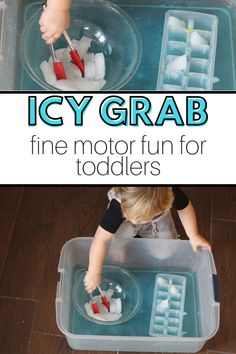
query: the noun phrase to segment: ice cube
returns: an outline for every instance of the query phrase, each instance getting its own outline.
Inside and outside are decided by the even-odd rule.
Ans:
[[[60,90],[65,91],[77,91],[77,87],[76,82],[77,80],[68,79],[66,80],[57,80],[54,84],[54,86]]]
[[[97,296],[93,296],[93,301],[97,303],[98,305],[102,304],[102,300],[100,295],[95,295]]]
[[[63,63],[70,62],[72,61],[70,53],[71,49],[70,47],[67,47],[64,52],[62,57],[61,60]]]
[[[207,44],[207,40],[200,35],[197,31],[193,31],[191,34],[190,38],[190,42],[192,46],[200,45],[204,45]]]
[[[95,79],[103,79],[105,76],[105,59],[103,53],[98,53],[96,54],[95,55]]]
[[[163,311],[169,308],[169,301],[167,300],[160,300],[162,301],[158,301],[157,305],[156,310],[160,310]]]
[[[111,313],[107,312],[109,313],[103,314],[93,314],[93,316],[92,317],[97,319],[101,321],[116,321],[120,319],[122,315],[123,314]]]
[[[78,41],[74,41],[74,45],[78,52],[81,58],[84,58],[87,52],[90,47],[92,39],[84,36]]]
[[[178,289],[177,289],[175,285],[172,285],[170,288],[170,293],[173,295],[180,295],[180,293]]]
[[[183,28],[187,27],[186,26],[185,22],[173,16],[170,16],[168,19],[167,26],[173,29],[173,30]]]
[[[62,61],[63,61],[64,58],[65,60],[67,48],[61,48],[56,50],[55,51],[55,52],[57,60]]]
[[[168,281],[165,279],[161,277],[158,277],[157,282],[159,286],[168,286]]]
[[[107,291],[103,291],[104,293],[104,294],[108,300],[109,301],[113,295],[114,291],[115,290],[109,289]]]
[[[99,313],[103,314],[108,312],[108,310],[106,306],[102,304],[100,304],[98,305],[99,311]]]
[[[84,57],[84,62],[85,72],[84,74],[85,78],[89,79],[93,79],[95,76],[95,57],[94,53],[87,53]]]
[[[117,313],[121,313],[122,311],[122,303],[120,298],[117,298],[116,301],[116,307]]]
[[[81,78],[82,76],[82,74],[78,67],[73,63],[68,63],[68,62],[64,64],[65,72],[66,72],[66,76],[68,79]]]
[[[166,66],[166,70],[169,75],[174,78],[177,78],[180,73],[185,71],[187,67],[187,57],[185,54],[176,58],[172,61],[167,64]]]
[[[92,80],[84,78],[80,78],[82,79],[77,79],[76,83],[77,89],[77,90],[82,91],[97,91],[99,90],[105,85],[106,81],[102,79],[100,80]]]
[[[91,303],[85,303],[85,305],[84,306],[86,311],[89,316],[93,317],[94,314],[92,308]]]
[[[53,68],[47,61],[43,61],[40,65],[40,69],[42,70],[43,75],[46,82],[52,85],[56,85],[55,84],[57,80],[55,72],[54,72]]]
[[[219,78],[215,76],[213,79],[213,84],[219,83],[220,82],[220,78]]]
[[[110,304],[110,312],[113,313],[117,313],[117,310],[116,299],[112,298],[112,300],[111,298],[109,302]]]

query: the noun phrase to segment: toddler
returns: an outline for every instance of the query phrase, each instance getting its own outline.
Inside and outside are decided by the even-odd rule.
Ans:
[[[70,10],[71,0],[48,0],[47,5],[41,16],[39,23],[42,34],[42,38],[44,39],[47,44],[51,44],[60,37],[64,30],[68,28],[70,21]]]
[[[194,251],[197,251],[198,247],[204,247],[211,251],[210,243],[198,232],[197,220],[195,212],[191,202],[179,187],[115,187],[108,192],[108,196],[110,201],[106,212],[96,232],[90,248],[88,271],[84,279],[85,289],[90,293],[94,291],[100,283],[104,257],[105,255],[108,242],[112,237],[129,237],[164,238],[173,239],[178,237],[170,211],[172,207],[177,211],[180,219],[189,239]]]

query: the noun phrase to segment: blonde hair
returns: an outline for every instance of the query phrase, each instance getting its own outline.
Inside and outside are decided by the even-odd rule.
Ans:
[[[151,220],[156,216],[170,209],[172,205],[174,198],[173,192],[171,187],[115,187],[115,192],[121,201],[121,207],[124,217],[131,220],[133,219],[138,220]]]

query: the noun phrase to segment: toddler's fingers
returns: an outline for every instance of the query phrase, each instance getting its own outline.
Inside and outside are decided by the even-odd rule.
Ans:
[[[208,250],[211,251],[211,245],[207,242],[208,243],[204,243],[202,246]]]
[[[85,287],[85,288],[88,293],[92,293],[95,289],[94,287],[89,286]]]
[[[44,39],[47,44],[51,44],[55,42],[55,40],[56,40],[54,36],[51,37],[47,39]]]
[[[46,40],[48,40],[52,38],[55,34],[55,32],[53,31],[48,31],[50,30],[46,31],[43,35],[43,38]]]
[[[40,27],[40,31],[44,33],[44,32],[48,31],[47,30],[46,26],[42,25]]]
[[[47,44],[51,44],[55,42],[60,36],[61,35],[56,34],[54,35],[49,39],[47,40],[46,41]]]
[[[196,252],[198,251],[198,245],[196,244],[192,244],[193,251]]]

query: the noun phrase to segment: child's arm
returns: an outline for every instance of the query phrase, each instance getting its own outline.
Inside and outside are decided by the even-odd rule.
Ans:
[[[181,210],[178,210],[178,214],[189,239],[194,251],[198,251],[198,247],[205,247],[209,250],[211,250],[211,246],[209,242],[199,233],[198,228],[196,215],[192,204],[190,200],[189,203],[187,207]]]
[[[42,34],[42,38],[46,41],[47,44],[50,44],[60,37],[64,30],[66,30],[69,25],[70,21],[70,10],[71,0],[48,0],[47,5],[41,16],[39,23]]]
[[[84,283],[86,291],[90,293],[95,290],[100,283],[101,281],[101,274],[103,265],[103,261],[105,256],[106,251],[108,242],[112,237],[112,233],[109,232],[105,230],[100,226],[99,226],[96,232],[90,248],[89,257],[89,262],[88,271],[84,279]]]

